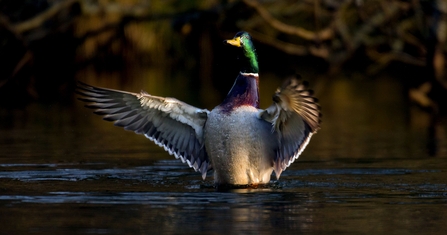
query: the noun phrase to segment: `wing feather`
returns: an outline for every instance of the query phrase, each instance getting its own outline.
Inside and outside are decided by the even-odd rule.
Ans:
[[[274,169],[278,179],[280,174],[295,161],[306,147],[312,135],[316,133],[320,128],[321,118],[320,108],[317,102],[317,99],[313,97],[313,91],[307,89],[307,85],[300,80],[295,78],[291,78],[284,83],[277,91],[273,97],[273,104],[265,110],[261,110],[259,117],[272,124],[272,132],[276,134],[278,143],[275,150],[276,154],[274,161]]]
[[[113,121],[114,125],[122,127],[127,130],[133,131],[138,134],[142,134],[160,146],[180,160],[201,173],[203,178],[206,178],[206,173],[211,167],[209,159],[204,146],[203,130],[209,111],[205,109],[199,109],[175,99],[153,96],[143,91],[140,93],[134,93],[91,86],[84,83],[79,82],[77,92],[81,95],[80,100],[86,102],[86,107],[94,109],[96,114],[102,115],[104,120]]]

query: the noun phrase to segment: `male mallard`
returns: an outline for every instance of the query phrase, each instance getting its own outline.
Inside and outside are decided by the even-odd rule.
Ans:
[[[196,171],[200,172],[204,180],[208,170],[214,169],[214,182],[218,185],[226,184],[235,185],[253,185],[269,183],[273,170],[278,178],[282,172],[297,159],[308,143],[312,135],[319,129],[320,119],[319,107],[310,90],[297,79],[290,79],[273,95],[273,104],[265,110],[259,109],[259,96],[258,85],[259,81],[257,57],[250,36],[247,32],[238,32],[233,39],[225,40],[224,43],[240,48],[242,67],[233,86],[223,102],[211,111],[194,107],[176,99],[153,96],[145,92],[135,93],[96,87],[80,83],[78,92],[84,96],[80,100],[90,103],[85,106],[96,110],[95,114],[104,115],[105,120],[114,121],[116,125],[146,136],[171,154],[185,162]]]

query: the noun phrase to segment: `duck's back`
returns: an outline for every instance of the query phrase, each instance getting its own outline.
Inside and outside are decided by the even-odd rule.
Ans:
[[[245,105],[236,108],[230,112],[218,106],[210,112],[205,128],[205,146],[214,170],[215,183],[220,184],[233,184],[237,185],[258,184],[264,184],[269,182],[273,169],[273,165],[275,141],[272,137],[271,128],[270,124],[258,118],[258,109],[252,106]]]

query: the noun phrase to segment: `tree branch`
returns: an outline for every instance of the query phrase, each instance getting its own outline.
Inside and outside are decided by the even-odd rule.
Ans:
[[[18,23],[12,26],[17,33],[21,34],[28,31],[41,27],[44,22],[52,18],[60,12],[61,10],[66,9],[70,7],[74,4],[81,1],[82,0],[67,0],[55,4],[49,8],[49,9],[26,21]]]
[[[296,27],[291,25],[286,24],[274,18],[258,1],[254,0],[242,0],[245,4],[255,9],[262,18],[271,26],[281,32],[288,34],[297,36],[307,40],[328,40],[334,37],[334,32],[332,26],[330,26],[318,32],[314,32],[300,27]]]

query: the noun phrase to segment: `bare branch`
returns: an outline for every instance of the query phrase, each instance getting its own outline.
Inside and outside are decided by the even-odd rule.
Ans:
[[[274,18],[258,1],[254,0],[243,0],[245,4],[255,9],[258,13],[266,22],[279,31],[292,35],[295,35],[304,39],[309,40],[328,40],[334,37],[334,32],[331,26],[322,30],[318,32],[314,32],[303,28],[290,25],[284,23]]]
[[[329,55],[329,50],[328,48],[323,46],[317,47],[313,45],[307,47],[294,44],[285,42],[268,36],[250,29],[250,33],[252,37],[259,41],[272,46],[288,54],[302,56],[310,54],[314,56],[322,58],[327,59]]]
[[[416,58],[406,53],[402,52],[396,52],[380,53],[373,49],[368,49],[367,51],[367,55],[377,63],[372,65],[367,69],[367,73],[370,74],[374,74],[378,72],[388,66],[391,62],[396,61],[397,61],[416,66],[421,67],[425,66],[425,60]]]
[[[70,7],[75,3],[76,3],[82,0],[67,0],[55,4],[49,8],[49,9],[26,21],[13,25],[14,30],[18,33],[21,34],[27,31],[29,31],[36,28],[41,27],[44,22],[52,18],[56,15],[63,9],[69,8]]]

